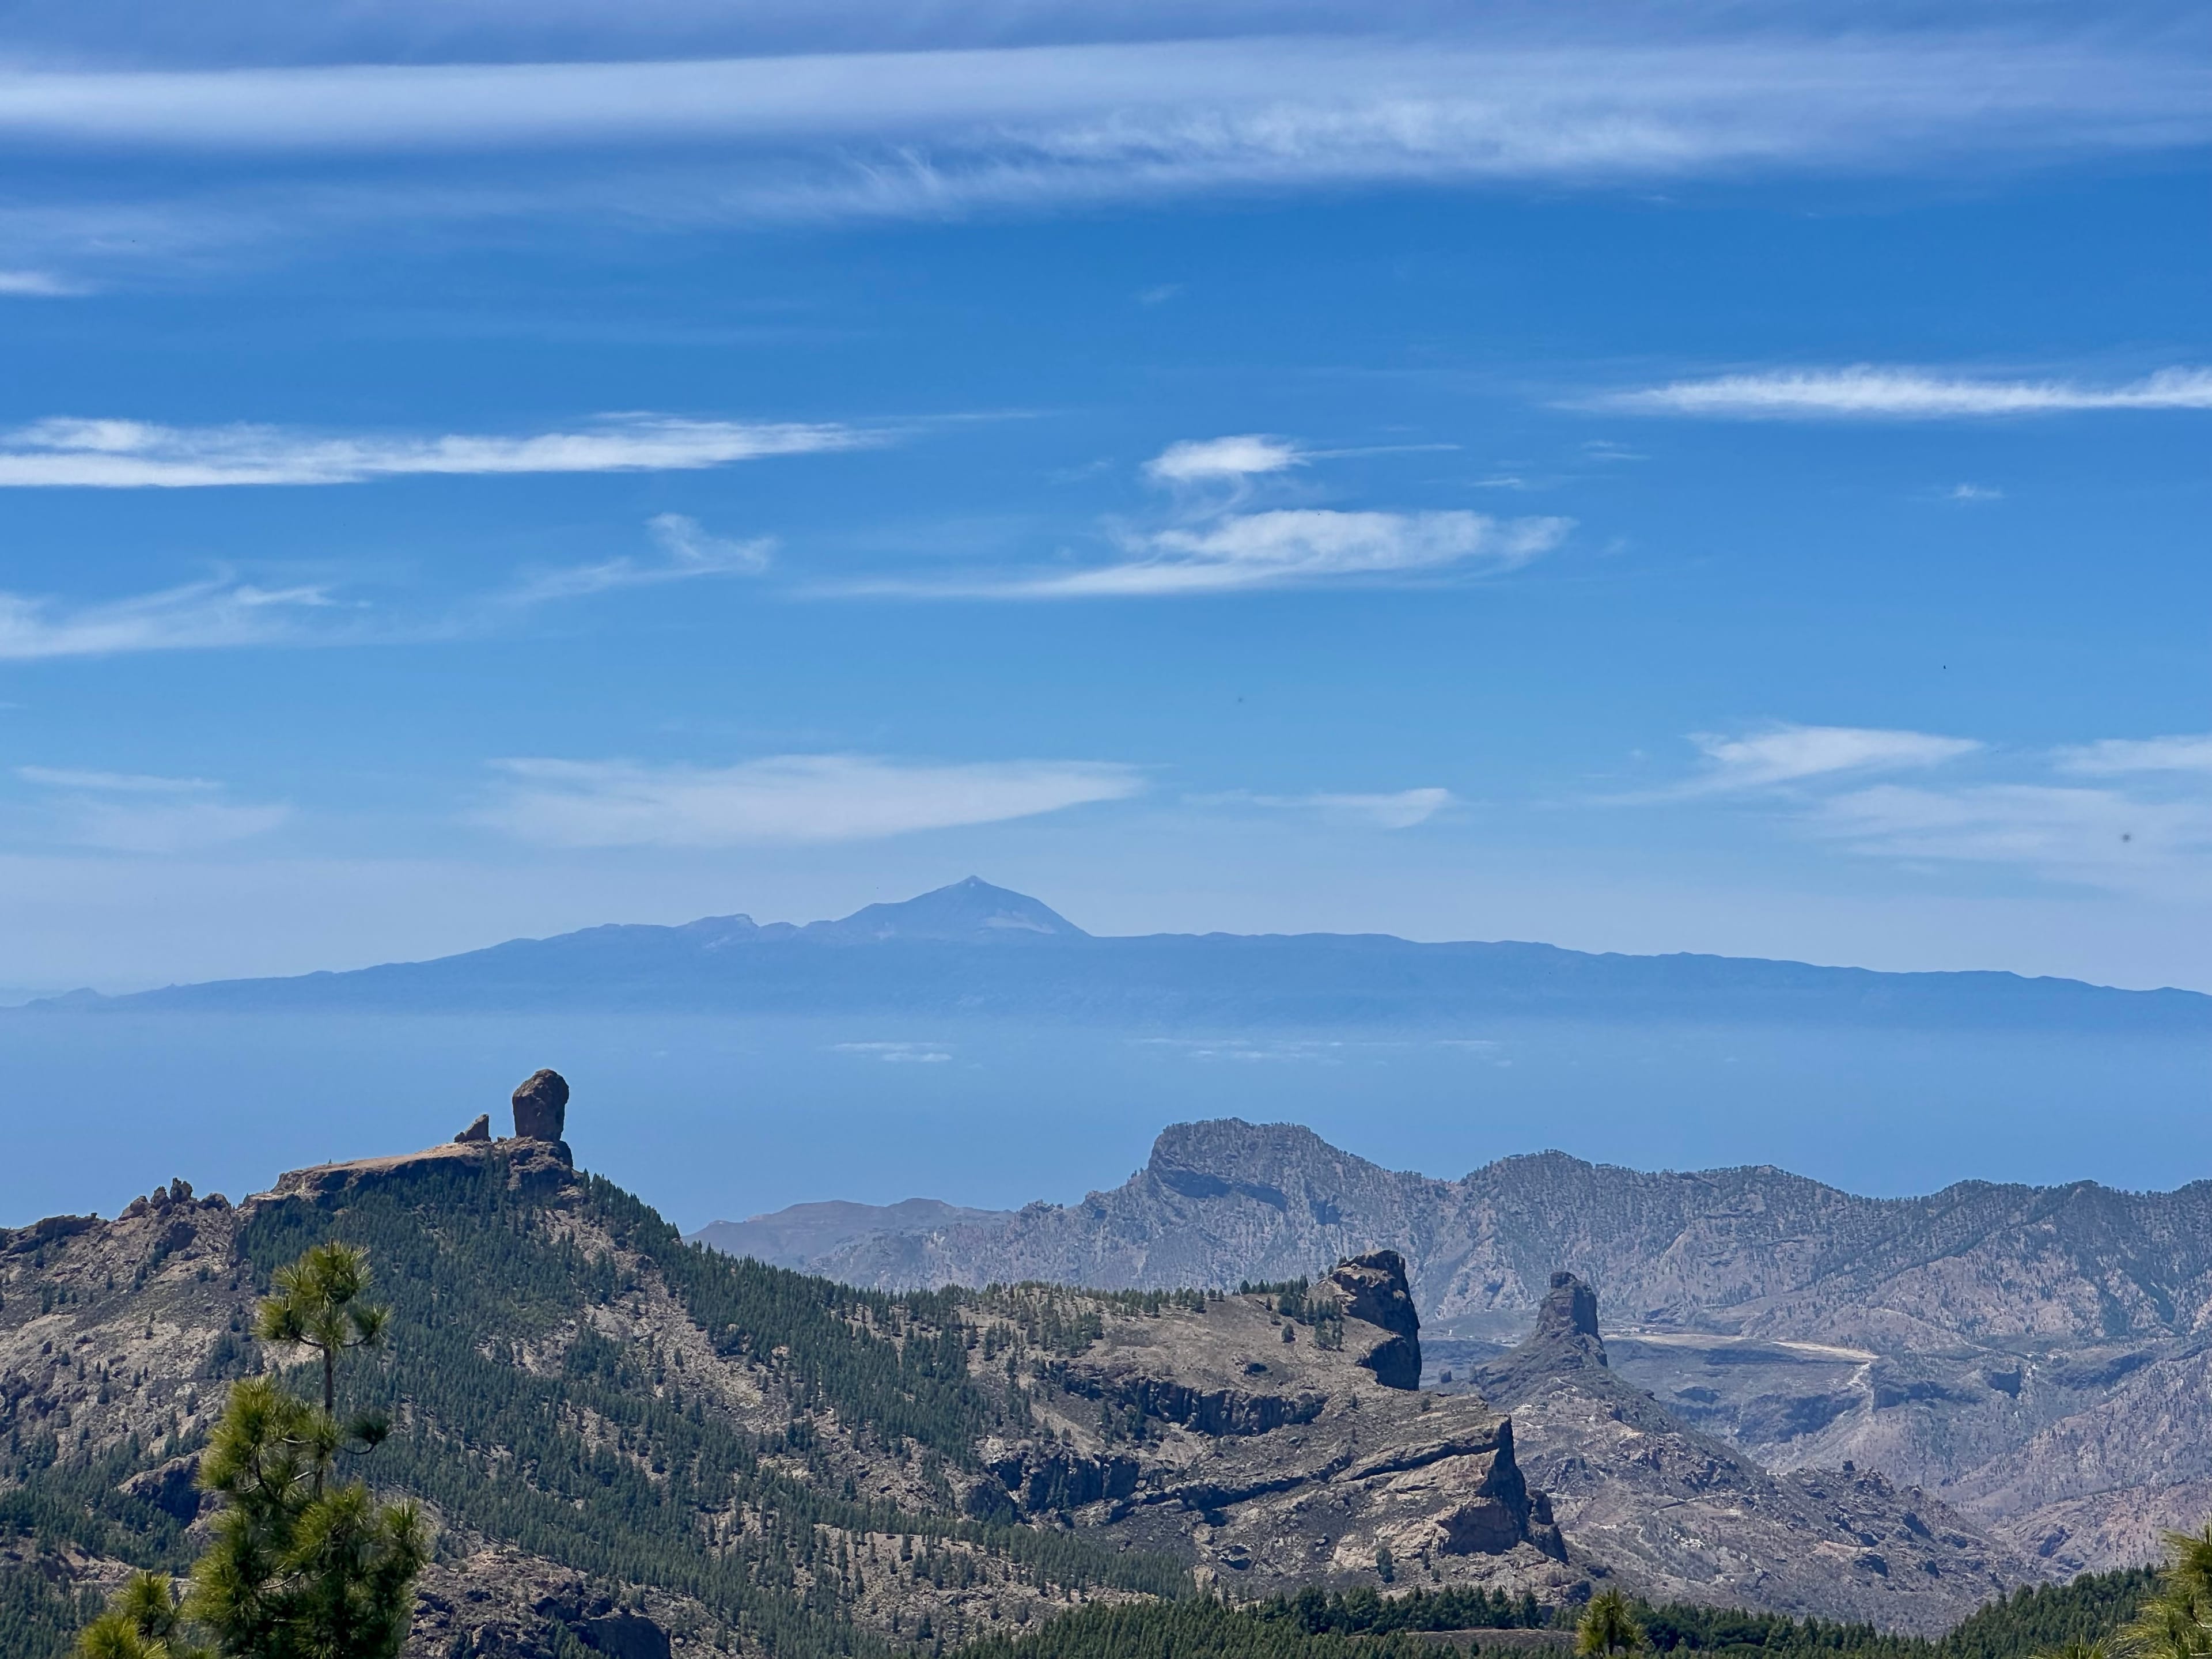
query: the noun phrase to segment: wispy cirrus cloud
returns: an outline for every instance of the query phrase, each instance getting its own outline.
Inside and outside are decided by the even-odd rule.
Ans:
[[[1812,828],[1862,854],[1905,860],[1977,863],[2024,867],[2051,880],[2179,896],[2212,897],[2212,800],[2151,800],[2112,789],[2005,782],[1942,790],[1885,785],[1846,792],[1823,801],[1808,819]]]
[[[53,598],[0,592],[0,661],[27,661],[159,651],[197,650],[282,643],[299,637],[305,617],[331,605],[327,589],[315,585],[269,589],[225,576],[113,600],[72,604]]]
[[[1846,368],[1734,374],[1609,393],[1592,400],[1597,406],[1622,413],[1724,419],[1832,420],[1932,420],[1988,418],[2113,410],[2212,410],[2212,369],[2174,367],[2131,382],[2104,386],[2063,380],[2007,380],[1956,376],[1917,368],[1857,365]]]
[[[594,563],[538,573],[525,580],[506,596],[510,604],[528,605],[579,598],[621,588],[656,586],[706,577],[763,574],[769,567],[775,544],[772,537],[740,540],[708,534],[694,518],[666,512],[647,520],[647,530],[666,556],[660,562],[647,562],[625,555]]]
[[[1433,575],[1451,569],[1494,574],[1517,568],[1560,545],[1573,521],[1556,517],[1504,520],[1462,510],[1406,513],[1295,508],[1232,514],[1200,526],[1163,530],[1130,542],[1127,558],[1114,563],[1062,573],[1043,573],[969,586],[964,591],[989,597],[1042,599],[1170,597]]]
[[[1504,519],[1466,510],[1354,510],[1316,507],[1252,507],[1254,495],[1272,489],[1280,500],[1288,489],[1282,475],[1329,454],[1361,452],[1309,451],[1286,439],[1257,434],[1173,442],[1139,469],[1145,480],[1174,493],[1166,523],[1147,529],[1117,524],[1104,532],[1115,556],[1081,565],[954,574],[937,578],[858,581],[835,590],[847,594],[1018,600],[1176,598],[1290,587],[1357,585],[1503,573],[1521,568],[1559,547],[1573,528],[1573,520],[1554,516]]]
[[[2061,770],[2079,775],[2108,776],[2147,774],[2212,774],[2212,733],[2168,736],[2139,739],[2107,739],[2059,750],[2057,760]]]
[[[1390,830],[1407,829],[1424,823],[1457,802],[1451,790],[1438,787],[1422,787],[1392,792],[1364,793],[1318,793],[1287,795],[1240,792],[1191,798],[1191,805],[1200,806],[1249,806],[1307,813],[1360,826]]]
[[[1700,732],[1691,737],[1709,765],[1706,773],[1680,786],[1674,793],[1691,794],[1762,789],[1842,774],[1923,769],[1965,757],[1983,747],[1978,741],[1904,730],[1782,724],[1737,736]]]
[[[1171,484],[1238,481],[1256,476],[1279,472],[1304,464],[1305,457],[1297,447],[1280,440],[1260,434],[1240,434],[1208,440],[1176,441],[1146,464],[1144,472],[1152,481]]]
[[[21,68],[0,76],[0,135],[52,149],[156,156],[191,182],[13,209],[48,265],[106,264],[155,245],[126,226],[191,246],[343,236],[395,218],[424,228],[485,220],[589,221],[653,227],[1058,210],[1067,204],[1201,195],[1518,180],[1589,185],[1781,173],[1927,174],[2200,146],[2212,137],[2212,96],[2195,33],[2101,19],[2097,32],[1988,16],[1960,28],[1732,20],[1711,8],[1625,21],[1601,38],[1529,12],[1393,15],[1324,6],[1279,19],[1231,6],[1199,24],[1183,9],[1117,15],[1109,38],[1006,46],[975,9],[927,9],[896,26],[769,27],[749,56],[742,20],[662,33],[604,21],[551,52],[536,16],[526,34],[479,18],[480,33],[428,29],[319,64],[303,48],[289,67]],[[112,28],[52,54],[83,63],[113,50]],[[199,33],[172,47],[179,64],[204,64],[211,52]],[[270,52],[259,15],[234,61]],[[1098,14],[1060,25],[1077,38],[1100,33]]]
[[[2194,64],[2168,41],[2139,44],[2034,29],[1807,31],[1617,33],[1604,42],[1507,25],[1406,31],[1251,33],[1227,17],[1199,36],[1117,41],[885,51],[791,52],[682,60],[347,64],[279,68],[109,71],[20,70],[0,78],[0,131],[53,141],[254,153],[442,151],[682,143],[882,142],[1073,166],[1148,163],[1154,173],[1258,176],[1674,174],[1724,165],[1929,160],[1930,150],[2170,146],[2202,139],[2209,98]]]
[[[2212,735],[2107,740],[2050,751],[1994,750],[1978,740],[1878,728],[1779,726],[1738,737],[1695,736],[1709,765],[1706,773],[1672,789],[1617,799],[1625,802],[1687,801],[1726,795],[1759,796],[1802,833],[1859,855],[1920,864],[1985,865],[2020,870],[2053,882],[2175,898],[2212,898]],[[1869,781],[1869,774],[1934,771],[1978,757],[1977,775],[1923,782]],[[2112,780],[2101,785],[2065,781],[2081,777]]]
[[[222,786],[210,780],[21,765],[15,775],[42,792],[39,815],[49,835],[70,844],[112,851],[158,854],[203,850],[261,836],[282,826],[293,816],[286,803],[244,804],[224,800]]]
[[[112,489],[333,485],[408,476],[466,476],[700,470],[758,459],[850,450],[884,441],[883,435],[841,425],[696,420],[653,414],[610,416],[577,430],[519,435],[455,434],[421,437],[371,434],[325,435],[269,426],[172,427],[128,420],[54,417],[0,434],[0,488],[76,487]]]
[[[50,271],[37,270],[0,270],[0,297],[53,298],[81,295],[88,290],[84,285]]]
[[[1138,769],[1114,763],[1053,761],[933,764],[834,754],[776,757],[720,767],[521,758],[498,763],[502,784],[494,802],[471,815],[476,822],[531,842],[569,848],[647,846],[700,848],[761,843],[816,843],[878,839],[921,830],[991,823],[1133,797],[1145,787]]]

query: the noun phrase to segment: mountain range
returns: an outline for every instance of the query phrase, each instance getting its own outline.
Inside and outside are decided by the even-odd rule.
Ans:
[[[1091,1602],[1177,1597],[1200,1588],[1246,1607],[1304,1592],[1425,1591],[1464,1628],[1543,1626],[1609,1581],[1650,1596],[1938,1634],[2011,1589],[2058,1576],[1943,1501],[1870,1470],[1774,1473],[1675,1416],[1610,1366],[1589,1286],[1557,1273],[1532,1336],[1510,1353],[1424,1388],[1424,1334],[1401,1255],[1366,1251],[1314,1276],[1223,1290],[1108,1291],[1035,1284],[892,1296],[688,1245],[640,1199],[575,1169],[542,1073],[518,1093],[515,1137],[492,1141],[483,1118],[449,1144],[293,1171],[236,1206],[177,1180],[107,1218],[60,1215],[0,1235],[0,1641],[13,1659],[58,1659],[73,1623],[135,1567],[178,1570],[203,1547],[215,1504],[195,1478],[233,1378],[290,1367],[299,1355],[252,1338],[254,1302],[279,1267],[331,1237],[363,1248],[393,1319],[381,1349],[347,1358],[337,1378],[346,1408],[382,1411],[395,1427],[365,1472],[426,1505],[439,1540],[417,1599],[406,1659],[672,1659],[676,1651],[753,1659],[919,1659]]]
[[[1454,1181],[1387,1170],[1329,1145],[1302,1127],[1227,1120],[1171,1126],[1129,1181],[1073,1204],[981,1214],[818,1205],[700,1231],[701,1242],[864,1285],[902,1286],[1048,1280],[1103,1287],[1218,1284],[1284,1278],[1364,1250],[1399,1251],[1424,1322],[1431,1377],[1485,1363],[1526,1332],[1555,1270],[1579,1274],[1603,1301],[1613,1370],[1686,1424],[1772,1468],[1861,1468],[1936,1492],[2031,1558],[2063,1568],[2131,1565],[2151,1556],[2160,1525],[2196,1526],[2212,1516],[2212,1181],[2161,1193],[2125,1193],[2089,1182],[2042,1188],[1966,1182],[1922,1198],[1867,1199],[1771,1167],[1648,1174],[1549,1152],[1500,1160]]]
[[[677,927],[608,926],[429,960],[290,977],[212,981],[106,998],[84,991],[31,1005],[35,1008],[450,1012],[559,1009],[786,1014],[888,1014],[1077,1020],[1141,1028],[1437,1024],[1476,1017],[1883,1025],[1911,1028],[2160,1034],[2212,1033],[2212,997],[2182,990],[2126,990],[1997,972],[1892,973],[1717,956],[1592,954],[1524,942],[1418,943],[1382,934],[1091,936],[1036,900],[971,878],[901,903],[872,905],[836,921],[758,924],[744,915],[708,918]]]

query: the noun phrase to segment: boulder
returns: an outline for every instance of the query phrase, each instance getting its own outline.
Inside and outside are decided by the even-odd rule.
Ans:
[[[179,1456],[125,1480],[118,1489],[153,1506],[188,1525],[198,1516],[204,1499],[197,1482],[201,1462],[197,1455]]]
[[[653,1620],[627,1611],[620,1611],[584,1620],[577,1629],[586,1646],[611,1659],[671,1659],[672,1647],[667,1632]]]
[[[556,1142],[562,1141],[565,1125],[565,1109],[569,1096],[568,1085],[559,1073],[548,1068],[537,1071],[514,1091],[512,1100],[516,1139]]]
[[[489,1114],[479,1114],[468,1127],[454,1137],[455,1143],[465,1144],[488,1142],[490,1139]],[[518,1092],[518,1116],[520,1112],[520,1096]]]

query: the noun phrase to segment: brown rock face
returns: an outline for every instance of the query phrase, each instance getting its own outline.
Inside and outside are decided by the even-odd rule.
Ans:
[[[1024,1392],[1030,1415],[1027,1431],[982,1442],[983,1477],[964,1497],[970,1515],[1020,1514],[1096,1529],[1119,1546],[1191,1557],[1201,1583],[1241,1601],[1321,1584],[1382,1586],[1377,1553],[1385,1551],[1413,1583],[1486,1587],[1556,1601],[1579,1581],[1542,1494],[1530,1490],[1516,1462],[1513,1425],[1473,1395],[1442,1397],[1392,1385],[1366,1358],[1416,1339],[1395,1258],[1355,1261],[1316,1285],[1303,1311],[1286,1316],[1268,1293],[1218,1296],[1151,1313],[1098,1306],[1098,1336],[1079,1353],[1039,1364]],[[1024,1291],[982,1316],[1018,1329]],[[975,1352],[981,1376],[1000,1367]],[[1280,1331],[1309,1318],[1291,1343]],[[1389,1316],[1405,1332],[1373,1322]]]
[[[488,1142],[490,1139],[489,1114],[480,1114],[467,1127],[454,1137],[455,1143],[465,1144]]]
[[[569,1096],[568,1085],[557,1072],[541,1068],[518,1087],[512,1097],[515,1133],[517,1139],[557,1142],[562,1140],[565,1124],[565,1109]]]
[[[1387,1388],[1418,1389],[1421,1370],[1418,1314],[1410,1291],[1403,1260],[1395,1251],[1384,1249],[1345,1260],[1322,1281],[1316,1299],[1333,1299],[1343,1317],[1379,1328],[1390,1334],[1368,1349],[1357,1361]]]

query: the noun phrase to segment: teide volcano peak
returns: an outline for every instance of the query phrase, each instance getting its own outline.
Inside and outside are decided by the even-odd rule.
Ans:
[[[2212,1031],[2212,998],[2179,990],[2130,991],[1996,972],[1887,973],[1753,958],[1595,954],[1519,942],[1416,942],[1376,933],[1090,935],[1040,901],[972,877],[902,902],[871,905],[836,921],[761,925],[738,914],[672,927],[611,925],[422,961],[288,978],[223,981],[106,999],[85,992],[38,1006],[54,1011],[143,1007],[230,1011],[478,1012],[562,1008],[790,1015],[902,1013],[978,1018],[1060,1019],[1146,1029],[1403,1024],[1504,1018],[1880,1026],[1890,1028],[2188,1034]]]

